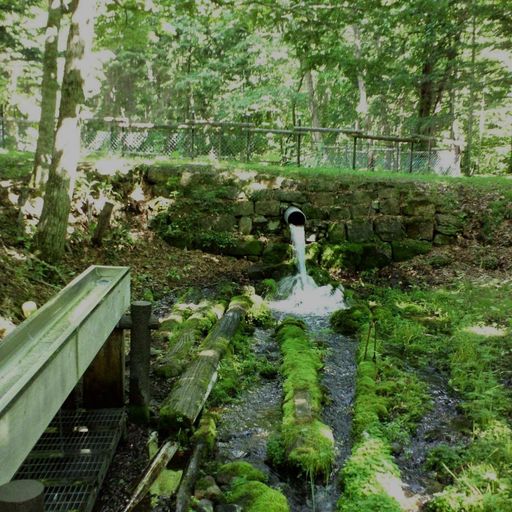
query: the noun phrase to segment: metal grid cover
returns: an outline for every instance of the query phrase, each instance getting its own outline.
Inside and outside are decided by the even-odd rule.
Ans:
[[[120,438],[125,418],[124,409],[104,409],[89,411],[84,410],[72,411],[61,410],[56,416],[16,474],[15,479],[33,479],[41,481],[45,486],[45,512],[88,512],[92,510],[97,493],[106,473]]]

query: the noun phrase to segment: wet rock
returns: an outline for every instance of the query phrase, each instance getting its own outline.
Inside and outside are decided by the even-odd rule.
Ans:
[[[306,202],[306,198],[305,194],[299,191],[283,190],[278,192],[278,199],[284,202],[301,204]]]
[[[265,245],[262,241],[252,237],[247,237],[234,242],[228,247],[224,248],[224,253],[233,256],[241,257],[246,256],[260,256],[263,252]]]
[[[212,228],[216,231],[224,231],[229,232],[234,228],[236,224],[236,220],[234,216],[228,214],[218,215],[218,216],[214,217],[213,222],[210,221]]]
[[[351,214],[350,209],[348,206],[335,206],[337,207],[333,207],[330,211],[330,218],[333,220],[348,220],[351,218]]]

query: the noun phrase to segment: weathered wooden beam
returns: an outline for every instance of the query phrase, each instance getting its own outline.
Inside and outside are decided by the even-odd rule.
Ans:
[[[145,471],[143,476],[136,488],[129,502],[124,509],[123,512],[131,512],[144,497],[160,474],[165,468],[176,452],[178,448],[178,444],[173,444],[168,440],[160,449],[155,456],[149,466]]]
[[[117,329],[122,329],[131,330],[133,325],[132,317],[131,314],[126,314],[122,316],[117,325]],[[152,315],[150,317],[148,326],[150,330],[157,330],[160,328],[160,324],[159,319]]]
[[[0,486],[0,512],[44,512],[44,487],[41,482],[34,480],[14,480],[6,484]]]

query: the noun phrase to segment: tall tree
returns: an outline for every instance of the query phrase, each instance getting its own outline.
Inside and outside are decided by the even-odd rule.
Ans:
[[[41,189],[47,181],[53,148],[54,140],[57,97],[59,86],[57,74],[58,44],[60,27],[62,15],[62,0],[48,0],[48,18],[45,37],[45,45],[43,61],[43,73],[41,87],[41,111],[36,152],[35,152],[33,173],[31,179],[31,186],[36,189]]]
[[[67,45],[66,58],[58,122],[48,180],[46,184],[43,209],[35,237],[36,246],[45,260],[59,260],[64,252],[71,198],[73,193],[80,148],[80,112],[85,100],[85,87],[94,32],[94,18],[96,7],[96,0],[73,0],[71,4],[71,22]]]

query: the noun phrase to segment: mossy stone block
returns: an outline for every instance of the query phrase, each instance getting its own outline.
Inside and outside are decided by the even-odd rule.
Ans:
[[[349,242],[360,243],[369,242],[374,239],[373,224],[372,220],[368,219],[362,219],[360,220],[353,220],[347,222],[347,239]]]
[[[334,207],[330,210],[330,216],[329,214],[330,219],[334,220],[335,221],[339,221],[350,220],[351,218],[351,214],[349,206],[339,205]]]
[[[406,239],[407,240],[395,241],[391,242],[393,258],[394,261],[404,261],[412,258],[417,255],[421,254],[425,254],[429,252],[432,248],[432,243],[430,242],[418,240]]]
[[[392,262],[392,253],[391,246],[386,243],[366,243],[361,245],[362,249],[361,259],[357,268],[359,270],[364,270],[383,267]]]
[[[233,207],[233,214],[238,217],[245,216],[249,216],[253,214],[254,212],[254,203],[251,201],[241,201],[236,203],[235,203]]]
[[[328,241],[335,244],[345,242],[347,238],[346,231],[346,227],[344,222],[334,222],[329,225],[327,239],[328,237]]]
[[[265,200],[261,201],[256,201],[255,206],[255,213],[259,215],[268,216],[279,216],[280,212],[280,202],[277,200]]]
[[[250,235],[252,231],[253,223],[252,218],[248,216],[246,217],[241,217],[239,221],[239,227],[238,225],[239,232],[243,235]]]
[[[344,244],[332,245],[325,245],[322,251],[321,260],[322,265],[330,269],[346,269],[355,270],[359,265],[363,251],[361,244],[345,243]]]
[[[265,246],[264,242],[253,237],[249,236],[230,243],[231,244],[222,251],[226,254],[238,257],[249,256],[261,256],[264,250]]]
[[[375,219],[374,224],[374,228],[375,232],[381,240],[388,242],[404,238],[405,232],[404,226],[401,217],[393,216],[382,216]]]
[[[404,202],[402,206],[402,213],[405,215],[412,216],[433,217],[436,210],[436,206],[431,202],[425,199],[421,198],[409,197]]]
[[[289,244],[274,242],[275,243],[270,243],[265,247],[262,258],[265,263],[273,264],[277,264],[285,261],[288,257],[290,249],[290,245]]]
[[[405,217],[404,220],[405,229],[408,237],[412,239],[432,241],[434,236],[434,222],[432,217]]]
[[[289,203],[293,203],[302,204],[306,202],[307,200],[306,196],[303,192],[290,190],[281,190],[277,192],[277,198],[281,201]]]
[[[450,236],[454,236],[461,232],[463,225],[463,215],[443,214],[438,214],[435,216],[436,220],[436,231],[441,234]]]
[[[437,233],[434,238],[433,242],[435,246],[439,246],[448,245],[454,244],[456,241],[456,237],[440,233]]]

